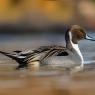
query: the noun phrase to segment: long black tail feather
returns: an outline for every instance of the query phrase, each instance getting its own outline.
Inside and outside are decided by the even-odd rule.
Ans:
[[[28,66],[27,62],[25,62],[23,58],[19,58],[16,56],[10,53],[5,52],[1,51],[0,52],[0,53],[14,60],[19,64],[16,68],[16,69],[25,68]]]
[[[17,58],[17,57],[11,54],[6,52],[0,51],[0,53],[12,59],[16,60]]]

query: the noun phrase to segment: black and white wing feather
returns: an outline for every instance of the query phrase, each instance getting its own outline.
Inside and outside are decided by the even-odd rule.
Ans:
[[[34,50],[34,52],[33,52],[28,56],[26,57],[25,61],[30,62],[38,60],[40,61],[44,60],[49,57],[54,56],[67,56],[68,55],[68,51],[65,47],[61,46],[58,46],[55,45],[51,46],[43,46],[37,49],[38,50]],[[40,58],[40,56],[41,56],[41,57]]]

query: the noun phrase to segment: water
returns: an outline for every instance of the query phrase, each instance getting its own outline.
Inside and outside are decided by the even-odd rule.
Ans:
[[[81,50],[84,57],[85,62],[89,64],[85,65],[84,71],[80,72],[76,74],[71,75],[67,72],[64,72],[64,70],[62,68],[58,69],[43,67],[39,68],[40,67],[32,67],[27,70],[18,70],[20,71],[15,70],[15,68],[17,65],[18,64],[14,61],[0,54],[0,95],[38,95],[36,94],[43,95],[84,95],[95,95],[95,72],[94,68],[95,66],[94,62],[95,58],[95,51],[94,53],[95,47],[95,42],[93,42],[84,40],[79,42],[79,46]],[[56,44],[61,45],[65,44],[64,39],[64,35],[41,35],[8,35],[3,34],[1,35],[0,36],[0,50],[7,51],[9,52],[15,50],[21,50],[34,49],[42,45],[47,45]],[[95,37],[95,33],[89,33],[90,36]],[[91,64],[92,63],[94,64]]]

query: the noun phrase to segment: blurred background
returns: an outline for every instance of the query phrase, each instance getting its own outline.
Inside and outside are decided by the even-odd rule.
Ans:
[[[58,31],[61,30],[65,27],[64,26],[72,24],[78,24],[82,26],[84,26],[88,29],[93,30],[95,30],[95,0],[0,0],[0,33],[30,33],[39,32],[43,31],[46,32],[45,30],[49,29],[53,31],[47,31],[50,32],[57,32],[55,31],[61,32],[65,32],[63,31]]]

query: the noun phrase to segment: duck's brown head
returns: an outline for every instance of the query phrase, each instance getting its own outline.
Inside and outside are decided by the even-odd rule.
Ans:
[[[71,41],[75,44],[78,44],[78,40],[79,41],[83,39],[85,39],[95,41],[95,40],[87,35],[86,30],[81,27],[82,26],[76,25],[72,25],[68,31],[67,32],[65,36],[66,42]]]

